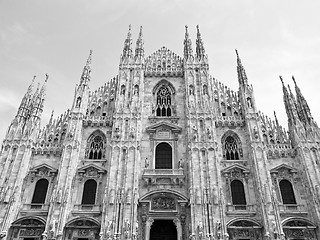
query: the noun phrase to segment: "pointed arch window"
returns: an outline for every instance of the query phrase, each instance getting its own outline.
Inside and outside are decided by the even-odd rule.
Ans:
[[[283,205],[284,204],[296,204],[296,201],[292,185],[290,181],[286,180],[281,180],[279,183],[280,190],[282,198]]]
[[[233,205],[240,205],[244,206],[246,205],[246,201],[244,188],[243,183],[239,180],[233,180],[231,183],[231,187],[232,201]]]
[[[44,204],[45,202],[46,197],[49,183],[47,179],[41,179],[37,181],[36,184],[34,192],[32,199],[31,204]]]
[[[104,158],[104,141],[102,137],[103,136],[97,135],[93,137],[92,137],[90,141],[89,140],[88,158],[91,159],[100,159]]]
[[[172,147],[167,143],[161,143],[157,145],[156,150],[155,165],[155,169],[172,169]]]
[[[166,86],[162,86],[158,91],[157,93],[156,112],[156,116],[163,116],[161,117],[167,116],[171,116],[172,114],[172,98],[171,94],[169,90]]]
[[[84,205],[88,204],[89,205],[94,205],[96,200],[96,198],[97,182],[95,180],[91,179],[90,179],[85,182],[83,191],[82,200],[81,204]]]
[[[224,146],[225,154],[225,158],[228,160],[239,160],[240,158],[239,159],[240,154],[239,153],[237,141],[232,136],[228,136],[225,140]]]

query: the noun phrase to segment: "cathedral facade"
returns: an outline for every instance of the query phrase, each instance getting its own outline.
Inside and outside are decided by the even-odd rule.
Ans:
[[[258,111],[255,101],[253,87],[249,84],[244,67],[236,51],[239,90],[233,91],[210,75],[208,60],[198,26],[194,52],[186,26],[182,58],[165,47],[146,57],[144,53],[144,45],[141,27],[134,49],[130,29],[125,40],[117,76],[95,91],[90,91],[91,71],[91,51],[86,63],[69,110],[57,117],[51,116],[50,121],[42,128],[40,122],[44,105],[47,76],[44,84],[35,89],[33,80],[23,98],[15,116],[7,131],[0,153],[0,238],[6,240],[38,240],[42,239],[73,240],[159,240],[204,240],[223,239],[228,240],[267,239],[319,239],[320,213],[320,158],[319,151],[320,131],[294,78],[295,94],[282,81],[284,102],[289,124],[288,132],[279,125],[276,115],[271,119]]]

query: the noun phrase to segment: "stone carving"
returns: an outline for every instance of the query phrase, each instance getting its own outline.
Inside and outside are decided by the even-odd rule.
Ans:
[[[199,239],[202,239],[204,235],[203,223],[200,221],[200,223],[199,223],[197,228],[198,230],[198,235]]]
[[[179,169],[183,169],[183,167],[184,163],[182,159],[180,159],[178,163],[178,165]]]
[[[174,199],[166,197],[158,197],[153,199],[152,200],[152,209],[155,210],[175,210],[176,208],[176,204]]]
[[[147,156],[145,159],[145,168],[148,168],[149,166],[149,160]]]

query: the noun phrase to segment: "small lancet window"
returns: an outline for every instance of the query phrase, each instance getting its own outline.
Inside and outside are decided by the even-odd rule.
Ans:
[[[157,94],[156,112],[156,116],[171,116],[172,114],[172,109],[171,111],[172,106],[171,99],[171,94],[167,87],[166,86],[162,86],[159,90]]]
[[[102,159],[103,156],[104,146],[102,137],[98,135],[99,136],[96,136],[90,141],[89,146],[89,159]]]
[[[195,86],[191,85],[189,87],[189,95],[194,95],[194,87]]]
[[[121,88],[120,93],[121,95],[125,95],[125,85],[122,85]]]
[[[232,136],[228,136],[225,141],[224,146],[225,154],[225,158],[228,160],[239,160],[239,155],[240,157],[238,146],[236,141]]]
[[[76,101],[76,108],[79,108],[81,104],[81,97],[78,97]]]
[[[139,94],[139,87],[140,86],[136,85],[134,87],[134,94],[132,95],[138,96]]]

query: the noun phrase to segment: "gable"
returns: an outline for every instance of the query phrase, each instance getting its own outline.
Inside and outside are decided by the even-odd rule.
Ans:
[[[56,175],[58,171],[57,169],[50,166],[46,164],[43,164],[36,166],[30,169],[30,173],[32,173],[34,175],[43,177],[45,176],[49,176]]]
[[[146,131],[149,133],[153,133],[166,132],[181,133],[182,129],[182,128],[172,123],[168,122],[166,122],[162,121],[162,122],[157,123],[150,126],[146,128]]]
[[[91,163],[78,169],[78,174],[82,175],[80,176],[93,177],[98,177],[108,171],[106,169],[96,165],[96,164]]]
[[[183,76],[183,59],[179,56],[170,50],[165,47],[162,47],[162,48],[158,50],[154,53],[147,57],[145,63],[146,68],[145,69],[145,75],[154,76],[158,75],[163,76]]]

